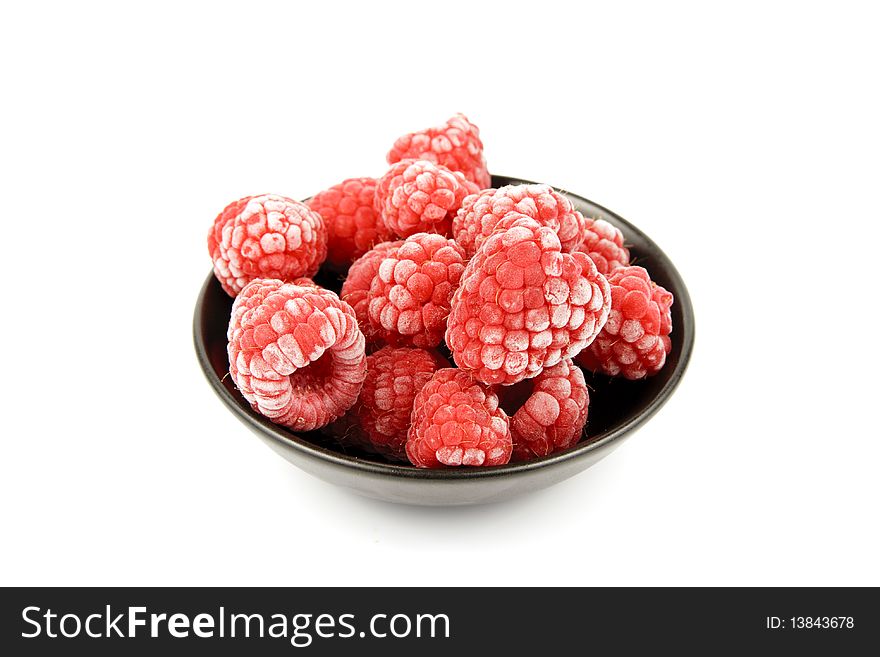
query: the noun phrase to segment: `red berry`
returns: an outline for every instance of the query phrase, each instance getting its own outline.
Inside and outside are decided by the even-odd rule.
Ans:
[[[437,163],[462,174],[481,189],[490,186],[491,182],[483,152],[483,145],[479,135],[479,129],[462,114],[457,114],[442,125],[424,130],[407,134],[397,139],[387,157],[388,164],[393,164],[404,159],[422,159]]]
[[[343,414],[356,401],[366,374],[366,359],[363,334],[358,328],[353,309],[333,293],[307,281],[288,283],[275,279],[257,279],[245,286],[234,302],[228,332],[228,355],[232,380],[254,409],[276,423],[298,431],[308,431],[324,426]]]
[[[352,264],[342,285],[340,297],[354,309],[358,323],[368,343],[373,344],[381,340],[380,332],[369,322],[369,291],[381,263],[385,256],[395,251],[404,241],[397,241],[380,243],[367,252]]]
[[[388,346],[367,357],[367,375],[358,401],[349,414],[359,426],[373,450],[391,459],[406,461],[405,446],[415,396],[432,377],[435,371],[443,367],[449,367],[449,363],[438,353],[418,348],[395,348]]]
[[[542,184],[506,185],[496,190],[486,189],[474,196],[467,196],[452,222],[452,236],[463,246],[470,258],[478,250],[484,240],[497,229],[502,218],[512,212],[523,214],[536,220],[542,225],[550,227],[557,233],[564,253],[578,250],[585,236],[587,221],[581,213],[574,208],[570,200],[549,186]]]
[[[307,203],[311,209],[320,213],[326,223],[328,234],[328,245],[327,264],[339,270],[344,270],[376,244],[390,239],[392,235],[381,220],[373,205],[377,180],[369,177],[348,179],[315,195]]]
[[[511,429],[514,459],[522,461],[544,456],[569,448],[579,441],[587,421],[589,396],[583,373],[570,359],[565,359],[554,366],[544,369],[537,377],[509,386],[498,387],[502,407],[511,417]]]
[[[282,196],[267,194],[243,198],[228,205],[217,217],[208,236],[208,249],[214,265],[214,273],[225,291],[231,296],[237,295],[247,283],[256,278],[276,278],[288,281],[298,277],[314,275],[327,255],[327,232],[323,217],[302,203]]]
[[[490,235],[467,266],[454,296],[446,334],[446,342],[458,367],[471,372],[476,379],[486,383],[508,385],[538,375],[541,371],[575,355],[593,340],[607,319],[611,303],[608,283],[584,253],[562,253],[559,239],[555,231],[531,218],[521,215],[505,218],[509,226]]]
[[[611,376],[619,376],[629,379],[640,379],[657,373],[663,366],[671,346],[670,334],[672,330],[671,309],[673,295],[662,287],[651,281],[648,272],[641,267],[630,266],[616,269],[609,274],[608,279],[611,289],[611,311],[607,322],[593,343],[578,355],[576,362],[587,369]]]
[[[513,450],[508,418],[499,405],[498,398],[491,388],[472,379],[469,374],[459,369],[439,369],[415,397],[406,446],[406,453],[411,463],[419,467],[434,468],[445,466],[479,466],[500,465],[509,462]]]
[[[587,218],[584,242],[577,250],[586,254],[592,259],[600,273],[607,276],[610,272],[619,267],[628,266],[630,261],[630,255],[628,250],[624,245],[624,239],[620,230],[606,221],[601,219]]]
[[[451,299],[464,270],[464,250],[452,240],[436,234],[418,233],[406,239],[399,247],[385,255],[372,282],[369,294],[369,317],[372,324],[389,344],[415,346],[424,348],[437,346],[442,340],[450,310]]]
[[[379,179],[374,199],[374,206],[388,230],[401,237],[407,237],[419,232],[430,232],[449,236],[452,219],[466,196],[479,190],[459,173],[451,171],[444,167],[425,160],[404,160],[393,165],[383,177]]]

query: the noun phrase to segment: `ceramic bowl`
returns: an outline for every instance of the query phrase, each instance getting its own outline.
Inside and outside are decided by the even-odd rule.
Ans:
[[[197,357],[210,386],[235,417],[281,456],[312,475],[367,496],[391,502],[424,505],[458,505],[494,502],[553,485],[584,470],[609,454],[651,418],[671,396],[685,372],[693,347],[695,326],[691,302],[683,280],[663,251],[642,231],[614,213],[578,195],[561,190],[584,215],[604,219],[622,230],[634,263],[646,267],[653,280],[673,293],[675,301],[672,307],[672,348],[664,368],[656,375],[640,381],[630,381],[586,373],[591,398],[588,424],[580,443],[568,450],[534,461],[494,467],[467,467],[431,470],[383,461],[380,457],[344,450],[319,432],[297,433],[276,425],[254,411],[236,389],[228,374],[226,333],[232,302],[212,274],[208,275],[198,297],[194,314],[194,341]],[[338,292],[342,278],[324,271],[315,278],[321,284]],[[530,182],[502,176],[492,176],[493,187]]]

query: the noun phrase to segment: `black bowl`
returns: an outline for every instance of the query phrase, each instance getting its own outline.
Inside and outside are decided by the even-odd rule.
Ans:
[[[542,489],[577,474],[606,456],[659,410],[674,391],[686,369],[694,341],[694,319],[690,298],[680,275],[661,249],[636,227],[610,211],[582,197],[561,190],[584,215],[605,219],[622,230],[634,262],[648,269],[653,280],[673,293],[675,299],[672,309],[672,348],[662,372],[643,381],[630,381],[586,373],[591,395],[588,424],[581,442],[569,450],[526,463],[484,468],[470,467],[430,470],[385,462],[379,457],[344,450],[318,432],[296,433],[276,425],[254,411],[236,389],[228,374],[226,333],[232,302],[212,274],[207,277],[198,298],[194,315],[194,343],[200,365],[214,391],[240,421],[287,460],[315,476],[367,496],[392,502],[427,505],[460,505],[499,501],[521,493]],[[315,280],[337,292],[342,281],[339,276],[323,271]],[[530,182],[502,176],[492,176],[494,187]]]

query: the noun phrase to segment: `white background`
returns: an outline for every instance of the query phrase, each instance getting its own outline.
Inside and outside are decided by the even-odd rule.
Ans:
[[[148,3],[139,10],[123,3],[5,4],[0,19],[2,242],[2,442],[0,580],[4,585],[71,584],[301,584],[878,585],[878,281],[878,22],[869,3],[584,3],[543,1],[539,3]],[[192,305],[209,266],[204,237],[217,211],[240,196],[268,191],[303,198],[348,176],[382,174],[385,154],[397,135],[440,122],[460,110],[481,126],[490,171],[544,181],[581,193],[632,220],[663,246],[688,283],[696,311],[698,344],[682,386],[661,413],[613,455],[574,479],[543,492],[492,506],[458,509],[405,508],[363,499],[312,478],[280,459],[249,433],[216,399],[198,369],[190,338]]]

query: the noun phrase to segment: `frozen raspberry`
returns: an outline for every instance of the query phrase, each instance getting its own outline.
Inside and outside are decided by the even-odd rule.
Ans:
[[[388,164],[393,164],[404,159],[420,159],[434,162],[461,173],[481,189],[489,187],[491,182],[483,152],[483,145],[479,135],[479,129],[462,114],[457,114],[440,126],[407,134],[397,139],[387,157]]]
[[[350,268],[341,289],[340,297],[354,309],[358,323],[368,342],[373,344],[380,338],[377,328],[371,325],[369,319],[369,291],[373,281],[377,274],[381,263],[385,256],[391,253],[404,243],[402,241],[385,242],[378,244],[353,263]]]
[[[406,453],[411,463],[419,467],[434,468],[445,466],[480,466],[501,465],[509,462],[513,449],[508,417],[500,407],[498,398],[491,388],[476,381],[467,373],[458,368],[439,369],[416,395],[406,445]]]
[[[459,173],[455,173],[442,166],[423,160],[404,160],[393,165],[379,181],[374,199],[374,206],[388,230],[401,237],[407,237],[418,232],[430,232],[449,236],[452,219],[465,197],[479,190],[474,184],[468,181]]]
[[[288,281],[298,277],[315,275],[327,252],[327,233],[323,217],[302,203],[282,196],[266,194],[240,199],[230,204],[218,215],[208,236],[208,249],[214,265],[214,273],[224,290],[231,296],[237,295],[247,283],[256,278],[276,278]]]
[[[624,239],[620,230],[606,221],[601,219],[587,218],[585,237],[584,242],[577,250],[587,254],[596,265],[599,272],[606,276],[612,271],[617,268],[629,265],[630,259],[629,251],[624,245]]]
[[[593,343],[578,355],[576,362],[589,370],[612,376],[619,376],[629,379],[640,379],[657,373],[663,366],[671,346],[670,334],[672,330],[671,309],[673,302],[673,295],[662,287],[652,282],[647,271],[642,267],[630,266],[616,269],[609,274],[608,279],[611,289],[611,311],[607,322]]]
[[[566,359],[553,366],[545,369],[537,377],[520,382],[512,386],[501,386],[498,390],[502,408],[510,415],[514,459],[522,461],[544,456],[569,448],[578,442],[587,420],[589,396],[583,373],[570,359]]]
[[[415,396],[433,376],[434,372],[443,367],[449,367],[449,363],[436,352],[417,348],[401,348],[385,347],[367,357],[367,375],[358,401],[350,413],[375,451],[392,459],[406,461],[405,446]]]
[[[369,293],[369,316],[373,326],[380,329],[380,333],[390,345],[411,345],[425,348],[437,346],[442,340],[450,310],[450,302],[464,270],[464,250],[453,241],[437,234],[418,233],[406,239],[400,247],[386,255],[380,264]]]
[[[288,283],[275,279],[256,279],[244,287],[234,302],[228,332],[228,354],[232,379],[243,395],[257,411],[276,423],[297,431],[308,431],[324,426],[343,414],[356,401],[366,374],[366,360],[363,335],[358,328],[353,310],[333,293],[307,281]]]
[[[474,196],[467,196],[452,222],[452,235],[465,249],[469,257],[473,256],[484,240],[498,228],[500,220],[509,213],[514,212],[528,216],[553,229],[558,235],[564,252],[577,251],[585,236],[587,221],[581,213],[574,208],[570,200],[549,186],[542,184],[522,184],[484,190]]]
[[[562,253],[559,239],[555,231],[531,218],[521,215],[505,230],[490,235],[468,264],[453,299],[446,335],[446,342],[458,366],[472,373],[475,378],[485,383],[509,385],[537,375],[544,369],[574,356],[593,340],[607,319],[610,307],[610,291],[606,279],[599,273],[589,257],[582,253]]]
[[[320,213],[326,223],[328,235],[328,245],[327,264],[338,270],[345,270],[351,263],[369,250],[376,244],[390,239],[392,235],[381,220],[373,205],[377,180],[369,177],[348,179],[315,195],[307,203],[311,209]]]

